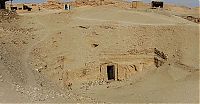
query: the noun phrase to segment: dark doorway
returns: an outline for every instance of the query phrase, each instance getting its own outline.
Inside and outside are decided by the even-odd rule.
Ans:
[[[108,80],[115,80],[115,69],[114,65],[109,65],[111,66],[107,66],[107,70]]]

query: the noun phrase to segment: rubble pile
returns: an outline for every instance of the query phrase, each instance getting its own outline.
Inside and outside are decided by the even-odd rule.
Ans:
[[[77,0],[71,4],[77,7],[89,5],[92,6],[107,5],[113,5],[118,7],[122,7],[125,8],[130,7],[130,3],[124,1],[120,1],[108,0]]]
[[[42,8],[51,9],[62,9],[63,8],[63,4],[61,2],[53,0],[50,0],[45,3],[43,3]]]
[[[104,1],[100,0],[102,1],[98,0],[100,1],[94,0],[76,0],[73,4],[78,7],[83,6],[89,5],[92,6],[97,6],[101,4],[99,3]]]
[[[126,1],[122,1],[110,0],[74,0],[76,1],[68,2],[68,4],[69,4],[74,7],[88,6],[92,6],[96,7],[94,6],[107,5],[112,5],[116,7],[125,8],[129,8],[131,7],[131,3]],[[61,9],[65,7],[63,6],[67,3],[62,2],[61,2],[58,0],[48,0],[47,2],[42,4],[42,8],[49,9]]]
[[[0,23],[6,21],[10,21],[16,18],[16,12],[5,10],[0,10]]]
[[[182,18],[186,19],[193,22],[200,24],[200,18],[192,16],[183,16]]]

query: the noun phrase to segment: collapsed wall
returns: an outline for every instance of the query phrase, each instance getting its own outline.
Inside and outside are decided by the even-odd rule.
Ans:
[[[57,0],[48,0],[47,2],[43,3],[41,7],[47,9],[63,9],[64,7],[64,5],[61,1]]]
[[[3,22],[10,22],[16,19],[17,17],[16,13],[11,11],[5,10],[0,10],[0,15],[1,19],[0,17],[0,23]]]
[[[77,0],[69,2],[62,2],[58,0],[48,0],[47,2],[42,4],[42,8],[51,9],[63,9],[65,4],[71,4],[69,5],[74,7],[89,6],[93,6],[108,5],[113,5],[117,7],[125,8],[129,8],[131,7],[131,3],[123,1],[107,0]]]

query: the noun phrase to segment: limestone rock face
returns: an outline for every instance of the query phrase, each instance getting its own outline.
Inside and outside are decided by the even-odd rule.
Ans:
[[[47,3],[45,3],[41,6],[44,8],[51,9],[62,9],[63,8],[63,4],[62,4],[61,0],[47,0]]]

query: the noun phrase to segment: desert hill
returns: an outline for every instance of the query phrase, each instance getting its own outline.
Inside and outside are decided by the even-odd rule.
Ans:
[[[166,103],[195,103],[199,102],[198,88],[199,84],[199,24],[187,20],[179,17],[178,15],[190,9],[179,7],[174,7],[170,10],[132,9],[122,8],[112,4],[95,6],[87,5],[82,5],[69,11],[53,8],[44,8],[39,11],[24,13],[20,13],[15,17],[10,18],[7,22],[4,18],[0,24],[0,93],[0,101],[3,103],[22,103],[26,102],[41,103],[98,103]],[[102,70],[106,70],[104,64],[108,66],[118,64],[118,70],[122,71],[116,75],[122,75],[119,80],[111,81],[102,77]],[[156,66],[154,49],[158,50],[159,55],[168,57],[164,60],[160,60],[161,64]]]

